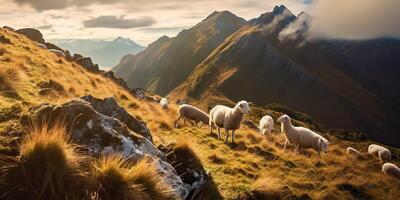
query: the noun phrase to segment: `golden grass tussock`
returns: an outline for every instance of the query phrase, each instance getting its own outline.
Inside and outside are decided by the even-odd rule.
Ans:
[[[97,194],[98,199],[109,200],[113,199],[128,200],[141,200],[164,199],[175,199],[170,190],[164,183],[160,175],[158,174],[154,165],[149,159],[142,159],[135,164],[118,154],[110,155],[104,156],[94,162],[92,175],[95,181],[99,186]]]
[[[0,187],[5,188],[8,193],[2,194],[7,199],[23,198],[26,199],[80,199],[87,195],[87,191],[83,185],[85,185],[84,177],[79,171],[81,157],[75,152],[75,148],[70,143],[66,131],[64,122],[58,122],[50,127],[45,123],[33,126],[29,134],[24,137],[20,145],[20,158],[13,163],[8,162],[8,169],[2,173],[0,181]]]

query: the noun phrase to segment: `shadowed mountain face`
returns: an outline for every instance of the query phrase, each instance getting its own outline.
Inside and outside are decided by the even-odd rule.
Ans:
[[[119,37],[111,41],[101,40],[79,39],[67,39],[49,40],[51,41],[59,46],[72,52],[89,56],[98,64],[103,67],[111,67],[117,64],[121,59],[124,55],[131,54],[136,54],[146,48],[142,46],[127,38]]]
[[[125,56],[117,66],[113,68],[117,76],[124,78],[130,87],[143,87],[159,94],[164,95],[168,93],[184,81],[193,70],[197,64],[201,62],[218,46],[230,35],[242,27],[247,22],[243,19],[238,17],[227,11],[215,12],[198,24],[190,29],[182,31],[174,38],[163,37],[153,43],[144,51],[134,56],[132,55]]]
[[[152,49],[148,48],[140,56],[126,57],[121,61],[125,65],[120,65],[115,68],[116,72],[129,82],[131,87],[144,87],[162,95],[167,94],[171,88],[175,88],[169,95],[178,98],[185,98],[190,97],[201,101],[214,94],[222,95],[235,101],[243,99],[249,100],[261,105],[265,105],[276,102],[288,106],[312,116],[318,121],[328,127],[337,128],[357,129],[368,133],[370,138],[393,145],[399,146],[400,136],[396,134],[396,126],[400,121],[398,104],[399,100],[400,88],[396,77],[399,73],[400,56],[399,51],[400,45],[399,40],[391,39],[380,39],[365,41],[355,41],[309,40],[306,34],[310,17],[305,13],[295,16],[284,6],[277,6],[274,10],[249,21],[236,30],[206,55],[199,57],[195,54],[190,53],[191,57],[187,56],[189,50],[180,46],[171,47],[171,43],[182,41],[183,33],[193,30],[213,18],[213,14],[201,23],[189,30],[181,33],[175,38],[171,39],[163,38],[152,44]],[[192,68],[176,63],[195,59],[200,62],[192,62]],[[144,62],[150,63],[148,68],[142,67]],[[166,63],[174,63],[173,67],[166,67]],[[195,40],[188,40],[185,44],[198,45],[190,42]],[[122,67],[130,72],[123,73]],[[175,52],[185,52],[180,54]]]

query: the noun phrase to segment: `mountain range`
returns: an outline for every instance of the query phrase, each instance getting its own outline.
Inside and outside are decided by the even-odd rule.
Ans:
[[[367,133],[370,138],[393,145],[399,146],[400,137],[397,133],[397,125],[400,121],[399,103],[400,99],[400,87],[397,77],[400,73],[400,40],[387,38],[367,40],[346,40],[310,39],[307,33],[310,16],[303,12],[296,16],[285,6],[281,5],[255,19],[247,21],[227,11],[213,13],[204,20],[190,29],[181,31],[175,38],[162,37],[139,54],[126,56],[112,69],[116,74],[126,80],[129,88],[141,87],[161,95],[168,95],[173,98],[189,98],[198,102],[218,96],[226,97],[234,101],[244,99],[252,101],[260,105],[266,105],[277,102],[312,116],[319,122],[329,128],[357,129]]]
[[[140,45],[129,39],[121,37],[117,37],[116,39],[112,40],[104,40],[98,39],[94,40],[90,39],[54,39],[49,41],[57,45],[74,53],[82,54],[88,56],[92,58],[94,62],[98,63],[101,67],[108,68],[113,66],[117,64],[121,59],[124,55],[131,54],[136,54],[146,48]]]

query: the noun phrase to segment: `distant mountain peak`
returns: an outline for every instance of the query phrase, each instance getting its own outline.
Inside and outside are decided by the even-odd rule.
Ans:
[[[268,12],[261,15],[260,17],[250,20],[250,23],[255,24],[267,24],[271,23],[276,17],[279,20],[283,20],[287,23],[285,24],[289,23],[295,19],[296,17],[292,12],[283,5],[279,5],[281,6],[275,6],[272,12]]]
[[[277,15],[281,14],[285,12],[289,12],[291,11],[287,9],[284,5],[279,5],[281,6],[275,6],[272,13],[275,15]]]

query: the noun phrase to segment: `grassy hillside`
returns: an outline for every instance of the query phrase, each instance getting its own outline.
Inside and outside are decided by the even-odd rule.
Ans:
[[[251,129],[243,127],[236,134],[236,144],[224,144],[222,140],[216,140],[216,134],[209,134],[209,128],[192,127],[188,124],[179,128],[172,128],[176,117],[176,105],[172,104],[168,110],[161,109],[158,104],[138,99],[108,78],[87,71],[77,64],[70,62],[36,46],[32,41],[21,35],[6,30],[0,29],[0,152],[0,157],[18,154],[21,138],[27,135],[19,123],[19,115],[31,107],[46,102],[59,104],[89,94],[101,98],[112,96],[131,114],[147,123],[157,145],[184,141],[196,153],[204,167],[209,170],[218,189],[213,197],[218,198],[218,193],[225,199],[248,199],[257,192],[267,195],[278,195],[286,198],[305,197],[308,196],[314,199],[395,199],[400,196],[400,180],[381,174],[379,159],[366,155],[366,160],[356,160],[347,155],[344,148],[352,146],[364,152],[371,141],[358,139],[345,132],[321,131],[331,142],[330,151],[319,158],[314,150],[307,150],[303,153],[294,153],[292,147],[283,152],[282,147],[284,139],[283,134],[275,133],[268,141]],[[95,182],[101,182],[103,177],[115,170],[113,178],[124,186],[137,183],[130,166],[122,164],[118,158],[103,158],[94,163]],[[276,105],[269,108],[252,107],[253,115],[246,117],[257,123],[262,115],[269,114],[276,118],[282,114]],[[208,102],[200,103],[204,109],[217,103],[232,104],[232,102],[220,95],[210,95]],[[400,150],[388,147],[393,153],[394,163],[400,165]],[[313,121],[306,116],[299,115],[298,119],[307,119],[308,123]],[[295,120],[295,124],[308,126],[310,124]],[[110,194],[117,185],[112,185],[106,194]],[[81,161],[92,161],[88,158],[82,157]],[[75,169],[75,165],[64,165]],[[151,185],[158,185],[153,182],[147,182]],[[67,155],[66,163],[70,162]],[[275,129],[280,130],[277,124]],[[65,177],[67,181],[71,177]],[[142,174],[149,179],[154,180]]]

